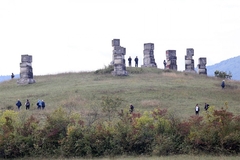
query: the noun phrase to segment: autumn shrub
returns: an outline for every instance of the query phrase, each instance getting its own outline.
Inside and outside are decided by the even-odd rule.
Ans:
[[[69,123],[69,116],[65,110],[60,107],[51,113],[47,114],[46,117],[45,123],[43,127],[39,132],[38,136],[40,137],[38,140],[37,144],[35,145],[36,151],[35,149],[36,153],[37,154],[41,154],[41,156],[46,156],[60,154],[60,143],[63,138],[67,136],[67,127]]]
[[[167,112],[167,109],[162,109],[158,108],[154,110],[153,109],[152,115],[154,119],[155,136],[154,139],[154,154],[161,155],[167,155],[180,153],[183,142],[183,137],[177,133],[177,128],[176,128],[180,122],[177,122],[177,117],[174,117],[174,115]]]

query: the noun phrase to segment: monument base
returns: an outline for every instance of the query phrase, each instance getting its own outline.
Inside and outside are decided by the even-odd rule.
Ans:
[[[35,80],[33,79],[27,79],[21,78],[17,80],[17,84],[23,85],[26,84],[31,84],[35,83]]]
[[[128,76],[128,72],[126,71],[112,71],[112,75],[115,76]]]

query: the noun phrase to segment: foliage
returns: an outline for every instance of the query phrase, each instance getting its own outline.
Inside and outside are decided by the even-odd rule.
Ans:
[[[45,118],[33,114],[23,120],[22,115],[12,111],[1,112],[0,117],[1,126],[0,139],[0,149],[1,157],[6,158],[34,157],[38,156],[45,157],[59,156],[64,157],[95,157],[125,155],[156,155],[191,154],[201,153],[212,154],[240,154],[240,116],[236,116],[231,112],[228,111],[229,107],[227,102],[226,105],[219,110],[212,106],[201,116],[197,115],[191,116],[187,119],[181,120],[171,114],[165,109],[156,108],[152,111],[147,111],[142,114],[135,112],[131,114],[127,110],[123,110],[114,117],[114,121],[110,121],[100,120],[88,126],[78,113],[73,113],[69,114],[61,107],[52,112],[43,114]],[[107,104],[114,104],[115,100],[107,98],[111,103]],[[21,119],[21,123],[17,122]]]
[[[115,98],[107,96],[103,96],[102,99],[101,105],[102,107],[102,111],[107,114],[105,115],[107,116],[109,121],[111,120],[111,117],[115,117],[114,116],[117,111],[117,110],[120,106],[123,100],[122,99],[117,97],[118,98]]]
[[[224,78],[229,79],[233,78],[232,77],[232,73],[229,71],[228,75],[227,73],[223,71],[218,71],[217,69],[214,73],[215,77],[223,78],[226,79]]]
[[[108,65],[110,66],[104,66],[104,68],[103,69],[99,69],[94,72],[96,74],[110,74],[113,70],[114,72],[114,68],[113,65]]]

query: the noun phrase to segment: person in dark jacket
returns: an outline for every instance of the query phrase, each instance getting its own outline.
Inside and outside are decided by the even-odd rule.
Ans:
[[[37,105],[37,109],[41,109],[42,105],[42,101],[40,100],[38,100]]]
[[[30,103],[28,99],[27,100],[25,104],[26,110],[30,109]]]
[[[43,111],[45,107],[45,103],[42,99],[42,107],[41,105],[42,109]]]
[[[207,111],[209,107],[209,104],[205,103],[204,109]]]
[[[20,102],[19,98],[16,104],[16,105],[18,108],[19,111],[20,109],[20,108],[22,105],[21,100]]]
[[[134,58],[135,62],[135,67],[138,67],[138,57],[136,56],[135,60]]]
[[[13,79],[15,77],[13,73],[11,75],[11,79]]]
[[[223,80],[221,84],[222,89],[226,88],[225,87],[225,80]]]
[[[166,69],[166,61],[164,59],[163,63],[164,65],[164,69]]]
[[[131,115],[132,111],[133,113],[134,107],[131,103],[129,111]]]
[[[129,55],[128,61],[129,63],[129,67],[131,67],[131,63],[132,59]]]

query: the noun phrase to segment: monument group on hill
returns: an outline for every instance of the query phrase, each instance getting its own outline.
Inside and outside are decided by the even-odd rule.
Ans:
[[[126,53],[126,48],[120,46],[120,39],[113,39],[112,42],[113,52],[111,65],[115,66],[114,67],[114,72],[113,70],[112,75],[117,76],[124,76],[128,75],[128,73],[126,69],[125,57]],[[154,43],[144,43],[144,48],[143,52],[144,56],[143,61],[143,65],[140,67],[157,67],[154,56]],[[167,50],[166,53],[166,62],[164,59],[164,69],[177,70],[177,61],[176,50]],[[194,49],[192,48],[187,48],[187,54],[185,57],[185,68],[184,72],[189,72],[196,73],[195,69],[194,68],[194,61],[192,57],[194,56]],[[198,61],[198,66],[197,64],[198,70],[198,74],[203,74],[207,75],[206,62],[206,58],[204,57],[200,57]],[[128,61],[129,61],[129,65],[131,68],[131,57],[129,56]]]
[[[113,65],[114,69],[114,71],[112,71],[112,75],[117,76],[124,76],[128,75],[126,68],[125,56],[126,54],[126,48],[120,46],[120,39],[113,39],[112,42],[112,46],[113,48],[111,65]],[[33,78],[32,60],[32,56],[30,55],[21,55],[20,72],[20,79],[18,79],[17,83],[20,84],[31,84],[36,82]],[[140,66],[143,67],[153,67],[157,68],[157,65],[155,61],[154,54],[154,43],[144,43],[143,55],[143,65]],[[177,59],[176,50],[166,50],[166,60],[164,60],[164,69],[177,70]],[[194,68],[194,61],[192,57],[194,56],[194,49],[190,48],[187,48],[185,59],[185,68],[184,72],[191,72],[196,73],[195,69]],[[206,62],[206,58],[204,57],[200,57],[198,61],[198,74],[206,74],[207,76]],[[138,67],[138,57],[136,56],[135,60],[134,58],[135,63],[135,67]],[[131,66],[131,62],[132,60],[130,56],[129,56],[128,60],[129,62],[129,66]]]

